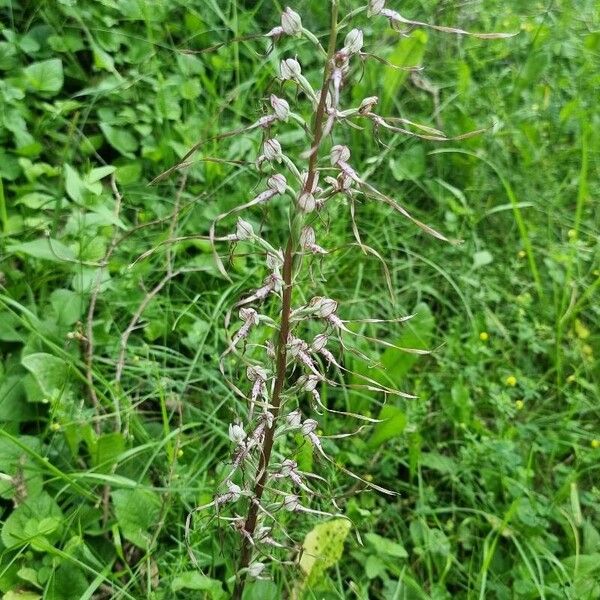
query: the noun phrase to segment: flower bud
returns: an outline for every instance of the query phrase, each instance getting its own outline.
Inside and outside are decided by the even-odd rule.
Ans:
[[[297,429],[301,427],[302,419],[301,415],[299,411],[296,410],[289,413],[286,417],[286,421],[288,428],[293,429]]]
[[[298,384],[303,391],[311,392],[316,389],[319,382],[319,378],[315,375],[302,375],[298,380]]]
[[[267,184],[269,188],[275,191],[280,194],[282,194],[285,192],[287,185],[287,181],[285,177],[281,174],[275,174],[268,179]]]
[[[372,110],[374,106],[378,103],[379,99],[377,96],[373,96],[363,99],[358,109],[360,114],[369,114]]]
[[[306,248],[314,245],[316,241],[315,230],[311,227],[306,225],[302,230],[300,237],[300,243],[303,248]]]
[[[229,439],[233,442],[237,444],[241,444],[245,439],[247,437],[246,433],[241,425],[236,423],[231,423],[229,426]]]
[[[280,163],[282,155],[282,149],[280,143],[276,139],[270,138],[265,141],[263,145],[263,152],[265,157],[270,161],[276,161]]]
[[[229,493],[231,497],[231,501],[235,502],[236,501],[241,497],[242,490],[239,486],[229,481],[228,486],[228,493]]]
[[[329,339],[326,334],[318,334],[314,339],[311,345],[311,349],[316,352],[319,352],[325,348],[327,344]]]
[[[363,46],[363,32],[359,29],[352,29],[347,35],[345,39],[344,44],[346,51],[350,54],[354,54],[359,53]]]
[[[287,495],[284,499],[283,506],[287,511],[292,512],[296,511],[300,505],[298,496],[294,495]]]
[[[310,306],[316,314],[318,316],[322,318],[326,318],[336,312],[337,306],[337,302],[332,299],[321,297],[314,297],[310,302]]]
[[[270,97],[270,102],[273,109],[278,119],[282,121],[287,121],[290,113],[290,109],[289,104],[286,100],[278,97],[273,94]]]
[[[303,212],[308,213],[313,212],[316,207],[316,202],[314,196],[310,193],[304,192],[299,196],[298,201],[298,206]]]
[[[301,427],[301,435],[306,436],[315,432],[318,426],[318,422],[313,419],[306,419],[303,423]]]
[[[302,32],[302,24],[300,15],[294,11],[290,7],[286,7],[281,16],[281,26],[284,32],[288,35],[293,36],[300,35]]]
[[[247,367],[246,373],[247,377],[250,381],[254,381],[259,380],[266,381],[268,375],[267,371],[263,368],[257,365],[252,365]]]
[[[248,322],[254,325],[258,325],[259,321],[258,313],[252,308],[246,307],[242,307],[239,312],[239,318],[245,322]]]
[[[253,227],[250,223],[246,221],[241,218],[238,218],[236,232],[236,236],[238,240],[247,240],[251,239],[254,235]]]
[[[301,73],[301,67],[297,60],[291,58],[287,58],[289,59],[282,60],[280,64],[280,76],[282,80],[288,80],[297,78]]]
[[[334,145],[331,150],[331,156],[330,154],[331,163],[334,167],[339,161],[347,162],[350,157],[350,151],[348,147],[344,145]]]
[[[289,476],[292,472],[296,470],[297,466],[296,460],[289,459],[285,459],[282,463],[279,470],[280,474],[285,477]]]
[[[266,567],[265,563],[259,562],[255,562],[248,567],[247,572],[250,577],[254,577],[255,578],[260,576]]]
[[[382,11],[385,5],[385,0],[369,0],[367,12],[368,17],[376,15],[379,15]]]
[[[281,251],[277,251],[276,253],[269,251],[267,254],[266,261],[267,267],[271,270],[275,270],[279,269],[283,267],[284,260]]]

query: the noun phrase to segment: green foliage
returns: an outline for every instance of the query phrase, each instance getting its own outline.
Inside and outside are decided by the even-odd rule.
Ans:
[[[422,219],[462,243],[449,246],[420,234],[412,225],[367,202],[355,207],[362,238],[387,261],[395,298],[391,307],[381,264],[355,247],[347,207],[333,204],[326,213],[332,259],[312,272],[310,292],[320,293],[322,275],[354,332],[427,355],[357,341],[342,363],[356,374],[336,373],[334,380],[354,387],[329,386],[322,400],[337,411],[366,412],[381,421],[348,438],[323,439],[324,448],[339,465],[400,494],[395,498],[369,492],[297,440],[299,469],[325,477],[321,493],[335,496],[339,510],[356,524],[362,540],[348,536],[348,520],[325,521],[308,533],[303,572],[283,562],[273,581],[256,581],[246,589],[246,599],[281,598],[307,580],[306,597],[375,599],[402,598],[600,598],[599,393],[600,249],[598,243],[598,64],[600,15],[595,1],[541,5],[520,0],[461,3],[425,1],[394,5],[406,15],[484,31],[520,31],[511,40],[488,42],[415,29],[402,38],[388,28],[368,49],[397,67],[426,66],[418,74],[366,60],[351,97],[380,96],[379,113],[402,117],[457,135],[487,126],[485,134],[443,145],[380,131],[347,133],[355,169]],[[185,519],[196,506],[211,502],[224,469],[226,425],[240,408],[214,360],[226,346],[223,325],[236,293],[218,275],[205,236],[212,218],[240,203],[258,185],[255,171],[246,165],[260,145],[258,134],[217,141],[212,136],[256,120],[274,88],[271,66],[291,48],[280,44],[269,54],[260,40],[231,41],[271,28],[280,5],[271,2],[90,0],[29,3],[0,1],[0,491],[0,594],[7,600],[94,598],[227,598],[235,567],[228,557],[240,538],[196,513],[186,545]],[[201,138],[209,140],[187,170],[184,190],[179,173],[154,188],[146,185]],[[231,262],[236,286],[258,281],[261,259],[237,248]],[[322,34],[326,3],[290,2]],[[350,418],[326,414],[319,418],[325,432],[350,432],[359,428]],[[277,238],[286,228],[286,217],[266,221],[259,210],[248,218]],[[362,387],[366,378],[415,395],[415,399],[378,394]],[[294,47],[309,78],[317,80],[309,46]],[[125,348],[121,381],[114,381],[123,335],[140,309]],[[297,534],[308,521],[290,514],[281,525]],[[88,372],[88,315],[91,304],[94,359]],[[319,496],[310,507],[336,512]],[[301,153],[296,139],[288,139],[285,150]],[[177,272],[148,300],[167,272]],[[333,536],[314,542],[333,522]],[[343,11],[365,3],[341,0]],[[294,556],[273,550],[284,562]]]

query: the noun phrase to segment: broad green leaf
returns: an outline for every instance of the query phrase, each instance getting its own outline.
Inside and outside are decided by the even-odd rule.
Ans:
[[[153,491],[141,489],[124,489],[112,491],[112,499],[118,524],[126,539],[142,549],[149,550],[149,545],[152,539],[153,529],[158,518],[160,507],[160,499]]]
[[[49,237],[46,237],[26,242],[11,244],[7,247],[7,252],[15,254],[21,253],[35,258],[57,262],[70,262],[76,260],[76,256],[73,250],[59,241]]]
[[[387,556],[397,558],[407,558],[408,554],[403,545],[375,533],[367,533],[364,537],[365,539],[380,556]]]
[[[300,564],[305,577],[302,587],[311,587],[318,586],[322,581],[326,570],[335,565],[340,559],[343,553],[344,543],[349,532],[351,525],[349,520],[338,518],[317,525],[305,536]]]
[[[203,575],[196,571],[187,571],[174,577],[170,587],[174,593],[184,589],[207,592],[210,598],[214,600],[219,600],[227,598],[221,582]]]
[[[84,182],[75,169],[65,162],[63,169],[65,181],[65,188],[68,195],[71,199],[78,203],[82,204],[85,190]]]
[[[60,537],[61,526],[63,515],[61,509],[53,498],[45,492],[42,493],[28,500],[13,510],[5,521],[0,535],[3,543],[7,548],[24,544],[31,544],[35,548],[43,549],[44,542],[51,543]]]
[[[85,306],[82,295],[67,289],[63,289],[59,288],[54,290],[50,296],[50,302],[56,315],[57,322],[63,325],[69,326],[77,322],[82,316]]]
[[[390,159],[390,166],[392,174],[397,181],[410,180],[417,180],[425,173],[426,165],[425,151],[422,144],[414,144],[396,157]]]
[[[48,396],[52,396],[55,392],[63,390],[66,385],[68,379],[69,367],[65,361],[48,353],[34,353],[24,357],[21,362],[24,367],[30,372],[39,386],[42,392]]]
[[[41,600],[42,596],[38,593],[30,591],[18,590],[9,591],[3,595],[3,600]]]
[[[60,91],[63,85],[64,78],[62,61],[58,58],[33,63],[24,69],[24,73],[27,85],[29,89],[46,94],[53,95]]]
[[[40,494],[43,488],[43,477],[38,465],[28,452],[8,438],[0,438],[0,472],[9,477],[0,479],[0,497],[7,499],[13,499],[18,505],[27,499],[31,499]],[[19,436],[18,441],[23,445],[39,455],[41,449],[41,443],[39,439],[31,436]],[[0,399],[0,410],[3,404]]]
[[[125,449],[125,437],[120,433],[115,432],[105,434],[99,437],[94,444],[93,455],[93,462],[97,472],[102,473],[109,473],[119,457]]]
[[[383,91],[382,106],[381,114],[387,114],[389,108],[397,97],[400,87],[407,78],[409,71],[407,68],[421,65],[423,58],[428,38],[427,32],[417,29],[408,35],[400,38],[393,51],[387,58],[390,63],[399,68],[387,67],[382,68],[383,74],[383,82],[382,87]]]
[[[106,123],[100,123],[100,128],[109,144],[124,156],[130,158],[134,158],[134,153],[138,147],[138,142],[134,135],[126,129],[122,127],[114,127]]]
[[[92,169],[85,177],[85,181],[88,183],[93,183],[98,181],[117,171],[115,166],[108,165]]]
[[[64,561],[59,568],[55,570],[48,586],[44,600],[72,600],[75,598],[81,598],[88,588],[88,582],[82,570],[66,561]]]
[[[395,437],[401,436],[406,427],[407,421],[405,413],[400,409],[392,405],[385,405],[381,410],[377,418],[383,422],[375,425],[372,435],[368,442],[369,448],[376,448],[385,442]]]

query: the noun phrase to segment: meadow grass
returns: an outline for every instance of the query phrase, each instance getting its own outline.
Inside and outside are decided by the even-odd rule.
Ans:
[[[205,237],[211,220],[249,196],[259,182],[250,164],[260,140],[249,135],[208,142],[192,166],[155,186],[147,185],[198,141],[254,121],[275,85],[267,65],[277,65],[279,50],[267,56],[263,42],[244,38],[271,27],[284,4],[268,1],[62,1],[31,4],[0,0],[4,41],[0,42],[0,227],[0,590],[7,600],[98,598],[227,598],[235,568],[235,539],[206,515],[195,515],[186,538],[186,518],[195,507],[211,501],[230,457],[227,425],[242,408],[219,372],[218,357],[228,343],[223,322],[240,292],[261,282],[260,259],[239,249],[231,262],[233,286],[220,277]],[[350,365],[418,397],[395,402],[389,428],[326,444],[335,461],[401,494],[395,500],[364,490],[338,470],[299,450],[298,463],[322,476],[345,514],[359,527],[348,536],[340,560],[302,591],[309,598],[414,599],[600,598],[600,449],[598,127],[600,14],[594,1],[533,3],[519,0],[459,3],[416,1],[402,3],[404,12],[481,31],[520,31],[514,39],[490,42],[416,31],[402,40],[390,31],[373,49],[400,66],[426,65],[418,77],[366,65],[354,94],[380,96],[387,112],[443,128],[450,136],[487,126],[487,132],[467,140],[440,144],[377,132],[367,143],[363,131],[347,136],[359,171],[380,188],[400,198],[416,215],[462,243],[454,246],[430,239],[383,207],[357,205],[363,239],[387,261],[394,294],[392,305],[381,263],[354,245],[349,214],[332,208],[325,217],[337,251],[307,283],[312,291],[346,299],[345,319],[417,315],[409,326],[362,324],[364,333],[402,345],[434,349],[430,357],[362,349],[378,367],[354,357]],[[273,579],[249,585],[245,598],[282,598],[297,590],[303,575],[293,566],[281,565]],[[322,399],[335,408],[379,415],[384,397],[331,387]],[[292,4],[314,31],[326,34],[328,6],[306,0]],[[285,236],[285,224],[255,212],[254,219],[274,240]],[[328,413],[319,420],[324,431],[347,431],[352,423]],[[315,525],[291,514],[282,525],[299,536]],[[93,360],[88,363],[90,297],[97,296],[92,322]],[[297,50],[311,79],[310,50]],[[298,139],[281,139],[291,149]]]

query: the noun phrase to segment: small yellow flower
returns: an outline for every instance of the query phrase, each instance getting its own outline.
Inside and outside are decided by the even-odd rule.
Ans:
[[[489,339],[489,335],[486,331],[482,331],[479,335],[479,339],[484,342],[488,340]]]
[[[568,383],[572,383],[576,381],[576,378],[574,374],[572,374],[568,376],[566,380]]]
[[[373,480],[373,475],[371,474],[366,474],[364,477],[365,480],[369,482],[372,482]]]
[[[576,238],[577,236],[577,231],[573,229],[569,229],[567,233],[568,238],[572,240]]]
[[[515,406],[516,410],[520,411],[521,410],[524,408],[524,401],[522,400],[518,400],[515,402]]]
[[[600,439],[592,439],[591,443],[591,447],[594,449],[596,449],[600,448]]]
[[[520,250],[517,255],[518,257],[518,258],[522,259],[526,257],[526,252],[524,250]]]
[[[59,423],[55,422],[53,422],[50,426],[50,430],[54,432],[57,432],[61,430],[61,426]]]
[[[511,375],[507,377],[505,381],[506,385],[510,386],[511,387],[515,387],[517,383],[517,380],[515,376],[513,375]]]
[[[180,448],[177,452],[177,457],[179,458],[183,457],[184,453],[185,452],[181,449]]]

